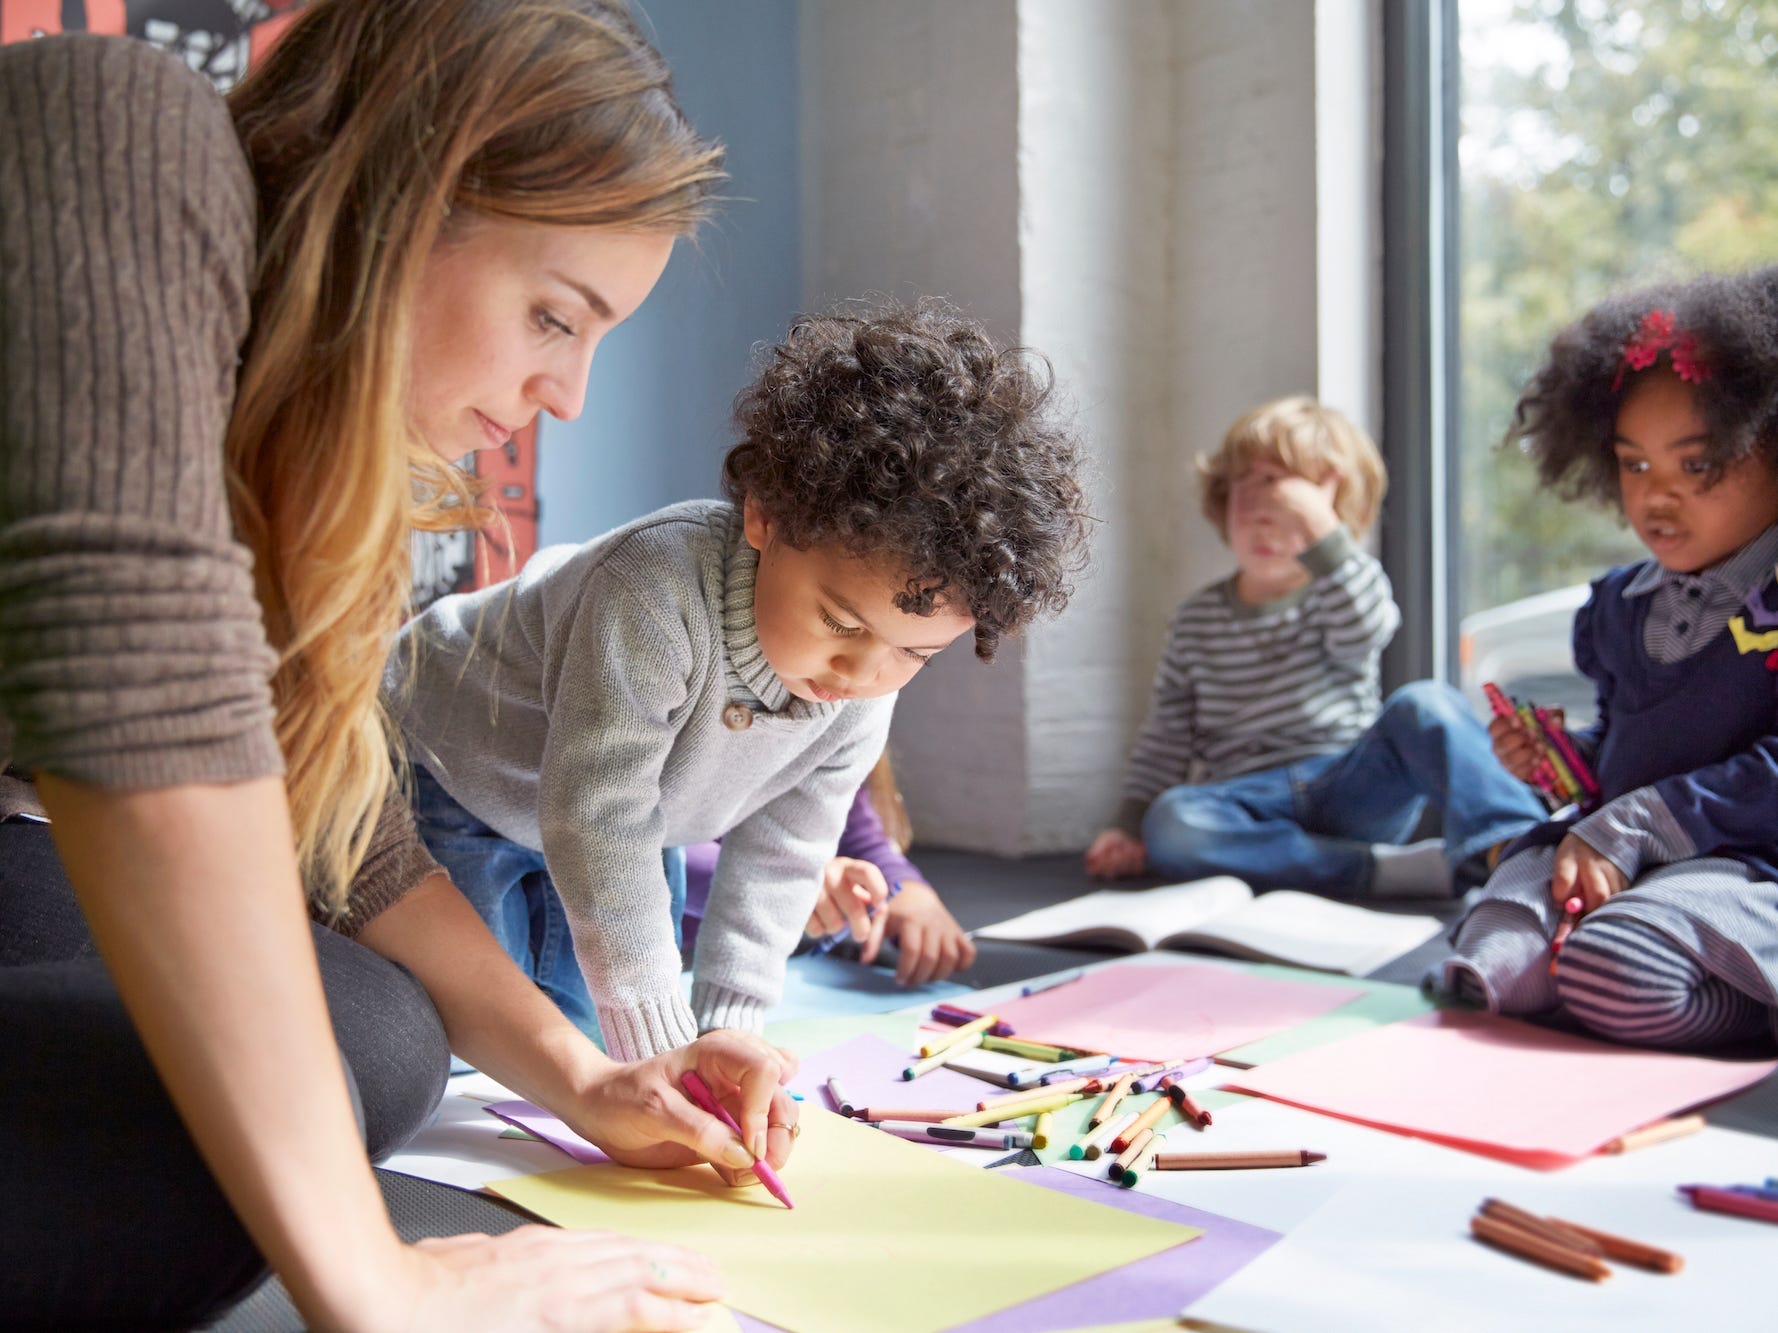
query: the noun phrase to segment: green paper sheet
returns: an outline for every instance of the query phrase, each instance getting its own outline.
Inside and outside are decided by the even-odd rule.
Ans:
[[[1439,1006],[1416,988],[1393,983],[1334,977],[1270,965],[1257,965],[1252,971],[1303,981],[1321,980],[1365,987],[1366,993],[1333,1011],[1273,1035],[1221,1053],[1218,1058],[1221,1063],[1252,1067],[1436,1010]]]
[[[723,1268],[731,1307],[796,1333],[913,1333],[965,1323],[1196,1238],[1202,1231],[1106,1208],[945,1159],[925,1149],[804,1104],[796,1153],[782,1178],[797,1207],[787,1211],[759,1186],[731,1190],[707,1166],[650,1172],[611,1166],[590,1166],[490,1183],[488,1189],[561,1226],[605,1229],[671,1241],[708,1253]]]

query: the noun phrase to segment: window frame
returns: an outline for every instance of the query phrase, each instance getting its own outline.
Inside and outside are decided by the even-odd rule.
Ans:
[[[1459,71],[1457,0],[1383,0],[1382,310],[1383,454],[1391,485],[1379,532],[1380,557],[1402,611],[1402,627],[1383,657],[1382,673],[1386,689],[1423,678],[1456,682],[1459,669],[1457,608],[1462,574],[1456,449],[1459,428],[1458,325],[1458,190],[1457,154]]]

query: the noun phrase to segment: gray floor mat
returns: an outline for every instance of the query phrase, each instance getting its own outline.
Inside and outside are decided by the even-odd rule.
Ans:
[[[405,1240],[472,1233],[500,1234],[534,1220],[489,1197],[390,1172],[375,1172],[398,1234]],[[304,1326],[281,1283],[272,1277],[218,1322],[205,1326],[206,1333],[298,1333]]]

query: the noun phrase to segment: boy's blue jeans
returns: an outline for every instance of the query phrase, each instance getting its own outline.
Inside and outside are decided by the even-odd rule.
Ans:
[[[1347,750],[1215,783],[1177,786],[1160,794],[1147,811],[1141,831],[1152,871],[1184,880],[1228,873],[1259,889],[1294,887],[1336,896],[1360,897],[1369,892],[1374,864],[1371,844],[1399,845],[1410,838],[1429,804],[1442,815],[1446,862],[1454,868],[1497,843],[1517,836],[1548,817],[1538,797],[1497,763],[1487,731],[1458,692],[1440,681],[1408,684],[1390,697],[1372,726]]]
[[[582,1031],[603,1047],[594,1004],[575,955],[566,910],[553,884],[542,853],[509,840],[467,811],[422,766],[415,764],[415,814],[418,829],[429,850],[480,915],[501,947]],[[686,892],[683,850],[675,847],[663,851],[677,945]]]

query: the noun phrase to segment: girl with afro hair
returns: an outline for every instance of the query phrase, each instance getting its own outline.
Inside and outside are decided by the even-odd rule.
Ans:
[[[1518,403],[1511,427],[1547,483],[1565,495],[1616,506],[1651,558],[1604,574],[1575,618],[1575,664],[1597,687],[1598,721],[1569,737],[1599,778],[1599,797],[1540,826],[1511,846],[1457,930],[1455,948],[1433,979],[1446,989],[1502,1014],[1533,1015],[1561,1008],[1587,1031],[1627,1043],[1684,1050],[1771,1041],[1778,1010],[1778,691],[1778,268],[1618,294],[1557,335]],[[1497,756],[1514,773],[1529,780],[1536,751],[1517,719],[1497,719],[1492,728]]]

